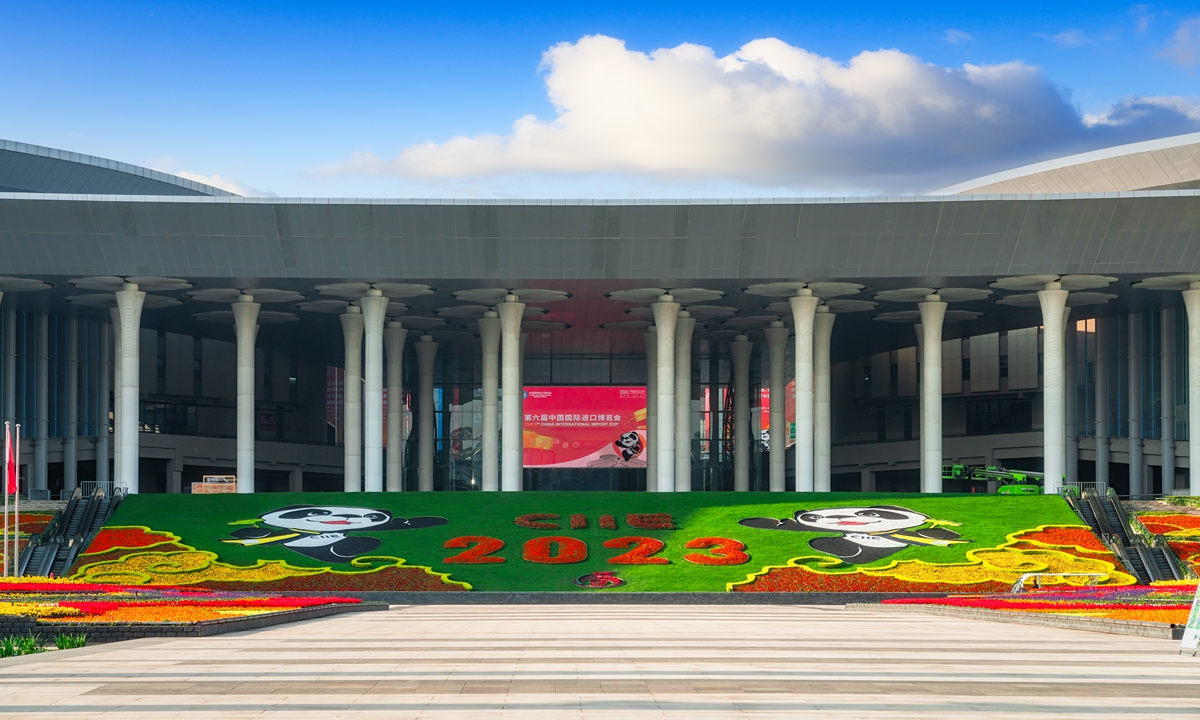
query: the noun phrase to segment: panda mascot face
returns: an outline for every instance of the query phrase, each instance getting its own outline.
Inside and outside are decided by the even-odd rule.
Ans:
[[[793,515],[796,522],[814,531],[823,531],[845,533],[882,533],[917,527],[927,522],[928,516],[905,508],[897,507],[840,507],[827,509],[798,511]]]
[[[834,533],[838,535],[813,538],[807,543],[813,550],[837,556],[848,564],[863,564],[883,559],[907,547],[958,545],[969,541],[960,540],[960,534],[939,526],[958,524],[944,521],[932,521],[927,515],[903,507],[893,506],[873,506],[869,507],[839,507],[810,510],[796,510],[792,517],[780,519],[763,517],[746,518],[738,522],[742,526],[762,529],[814,533]]]
[[[612,444],[622,459],[627,462],[639,456],[642,452],[644,448],[641,436],[636,432],[625,432]]]
[[[323,563],[343,563],[363,554],[374,552],[382,543],[379,538],[361,535],[346,535],[350,532],[369,530],[373,532],[416,529],[446,524],[447,518],[433,516],[405,518],[393,516],[389,510],[346,506],[324,506],[298,505],[279,508],[263,514],[256,519],[232,524],[251,525],[231,532],[232,539],[222,541],[247,547],[267,545],[279,545]]]
[[[331,506],[311,506],[292,509],[283,509],[264,514],[262,518],[263,523],[276,527],[313,532],[345,531],[358,530],[384,525],[392,519],[390,511],[357,507]]]

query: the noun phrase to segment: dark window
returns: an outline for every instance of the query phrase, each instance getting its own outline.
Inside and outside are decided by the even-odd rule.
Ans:
[[[971,379],[971,373],[970,358],[963,358],[961,362],[962,362],[962,367],[961,378],[963,381],[967,381]]]
[[[892,363],[890,367],[889,383],[890,387],[893,391],[898,391],[898,364]]]
[[[264,357],[263,364],[263,391],[262,395],[265,400],[273,400],[273,372],[272,353],[268,350],[263,353]]]
[[[865,387],[869,390],[871,386],[871,369],[869,365],[864,365],[863,372],[863,382]]]
[[[196,406],[192,404],[172,402],[143,402],[141,416],[141,432],[161,434],[184,435],[193,435],[197,433],[196,412]]]
[[[298,403],[298,380],[297,382],[298,372],[296,357],[292,356],[289,359],[289,401],[292,403]]]
[[[203,343],[201,338],[195,337],[193,340],[193,359],[192,363],[193,381],[193,395],[198,396],[202,396],[202,351]]]
[[[999,378],[1007,378],[1009,375],[1009,359],[1007,355],[1001,355],[999,359]]]
[[[968,435],[1031,431],[1032,427],[1032,403],[1027,400],[996,400],[994,401],[972,402],[967,404],[966,413]]]
[[[165,332],[160,331],[157,335],[157,346],[156,350],[157,354],[157,394],[165,394],[166,390],[166,345]]]

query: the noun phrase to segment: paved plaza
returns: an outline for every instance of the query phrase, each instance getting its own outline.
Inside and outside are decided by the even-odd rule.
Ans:
[[[1200,711],[1200,660],[1178,656],[1178,642],[910,614],[874,613],[814,606],[567,606],[398,606],[389,611],[348,615],[211,638],[143,640],[0,661],[0,717],[260,718],[632,718],[787,717],[887,718],[1196,717]]]

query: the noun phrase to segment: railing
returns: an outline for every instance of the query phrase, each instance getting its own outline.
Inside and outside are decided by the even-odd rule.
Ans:
[[[1037,589],[1042,589],[1042,578],[1047,577],[1065,578],[1066,577],[1087,577],[1093,579],[1088,581],[1088,586],[1094,586],[1099,579],[1109,578],[1109,575],[1105,573],[1057,573],[1040,572],[1036,573],[1027,573],[1022,575],[1009,591],[1013,594],[1023,592],[1026,581],[1030,579],[1035,579]]]
[[[113,481],[80,481],[78,484],[82,497],[90,497],[98,487],[103,490],[105,494],[111,496],[113,489]]]

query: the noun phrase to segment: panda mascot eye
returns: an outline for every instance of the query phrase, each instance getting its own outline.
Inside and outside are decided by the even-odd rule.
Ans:
[[[802,522],[813,523],[818,522],[824,517],[816,514],[804,514],[799,517],[799,520]]]
[[[387,519],[385,516],[379,513],[370,513],[363,517],[368,520],[374,522],[381,522]]]

